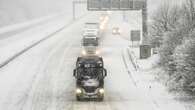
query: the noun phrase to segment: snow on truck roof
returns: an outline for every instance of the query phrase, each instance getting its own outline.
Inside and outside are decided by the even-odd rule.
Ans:
[[[97,38],[96,35],[86,35],[82,38]]]
[[[92,62],[103,63],[102,57],[96,56],[84,56],[82,57],[78,57],[77,62],[77,63],[81,63]]]
[[[100,23],[96,22],[88,22],[84,24],[97,24],[98,25]]]
[[[81,57],[77,57],[80,59],[86,59],[97,60],[101,60],[102,58],[103,57],[95,56],[83,56]]]
[[[84,35],[82,36],[97,36],[99,34],[96,32],[86,32],[82,34]]]
[[[91,33],[84,33],[83,36],[83,38],[97,38],[99,36],[97,34]]]

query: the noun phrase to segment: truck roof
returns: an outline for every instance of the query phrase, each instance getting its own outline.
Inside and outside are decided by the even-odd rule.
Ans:
[[[87,22],[84,24],[90,24],[88,25],[92,24],[93,26],[93,24],[98,25],[100,23],[96,22]]]
[[[99,34],[96,32],[87,32],[89,31],[83,33],[84,37],[86,35],[93,35],[97,36]]]
[[[98,37],[95,35],[84,35],[83,38],[85,39],[86,38],[88,39],[91,38],[89,39],[93,38],[94,39]]]
[[[103,61],[102,57],[96,56],[85,56],[81,57],[78,57],[77,62],[78,63],[103,63]]]

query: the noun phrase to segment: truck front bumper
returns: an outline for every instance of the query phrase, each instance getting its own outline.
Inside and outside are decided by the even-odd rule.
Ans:
[[[104,95],[104,89],[103,88],[99,88],[97,89],[93,92],[87,93],[89,92],[87,92],[83,89],[80,90],[83,92],[77,93],[76,92],[76,96],[78,96],[84,98],[97,98],[105,96]]]

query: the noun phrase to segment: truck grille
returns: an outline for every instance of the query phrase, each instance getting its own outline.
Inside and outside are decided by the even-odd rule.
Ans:
[[[85,88],[84,86],[85,92],[90,93],[91,93],[95,92],[96,88],[97,87],[90,87],[86,86]]]

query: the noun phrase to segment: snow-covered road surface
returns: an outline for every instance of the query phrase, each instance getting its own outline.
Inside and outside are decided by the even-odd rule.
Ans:
[[[45,21],[38,24],[37,25],[35,21],[35,26],[28,27],[31,29],[24,29],[23,32],[15,33],[15,35],[9,36],[9,34],[3,39],[0,38],[0,51],[2,52],[0,58],[0,68],[1,68],[6,65],[11,61],[26,51],[35,46],[41,42],[53,36],[54,34],[67,27],[73,22],[70,18],[66,17],[66,14],[62,13],[64,14],[58,14],[51,19],[45,19]],[[19,29],[22,27],[18,27]],[[30,22],[29,24],[31,25]]]
[[[81,47],[80,45],[82,36],[81,36],[84,23],[90,20],[97,20],[99,16],[93,13],[75,22],[67,28],[57,33],[51,38],[34,47],[17,58],[0,70],[0,110],[174,110],[189,110],[184,106],[173,99],[167,94],[160,94],[162,93],[166,93],[164,89],[158,89],[161,91],[157,91],[152,89],[148,89],[148,82],[142,81],[144,79],[145,75],[137,73],[132,65],[131,60],[129,60],[128,53],[125,51],[129,44],[130,43],[119,36],[115,36],[111,34],[111,26],[109,26],[117,21],[115,20],[122,22],[122,18],[111,19],[122,14],[118,13],[111,15],[107,31],[106,32],[101,44],[101,55],[103,56],[108,75],[105,79],[105,100],[102,102],[87,101],[87,102],[77,102],[74,94],[75,84],[75,78],[72,76],[75,65],[76,59],[80,54]],[[130,70],[130,73],[126,72]],[[155,93],[155,95],[151,94]]]

